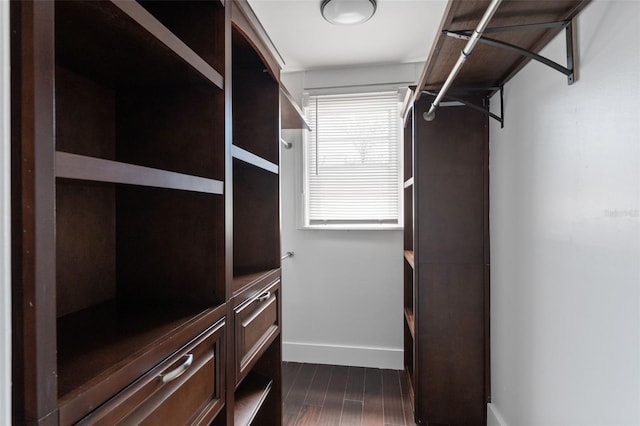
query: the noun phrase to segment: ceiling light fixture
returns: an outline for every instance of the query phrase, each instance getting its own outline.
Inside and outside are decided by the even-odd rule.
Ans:
[[[376,10],[376,0],[323,0],[321,4],[321,12],[324,19],[333,24],[340,25],[351,25],[363,23],[370,19],[374,14]]]

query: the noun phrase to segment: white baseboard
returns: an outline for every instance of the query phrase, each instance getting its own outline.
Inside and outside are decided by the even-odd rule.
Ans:
[[[336,365],[364,367],[400,370],[403,369],[403,349],[334,345],[309,343],[283,342],[283,361],[310,363]]]
[[[487,426],[510,426],[506,422],[501,414],[495,404],[489,403],[487,406]]]

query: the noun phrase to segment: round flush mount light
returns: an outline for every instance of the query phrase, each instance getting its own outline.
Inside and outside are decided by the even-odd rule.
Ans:
[[[363,23],[370,19],[374,14],[376,10],[376,0],[323,0],[321,4],[321,12],[324,19],[333,24],[340,25],[351,25]]]

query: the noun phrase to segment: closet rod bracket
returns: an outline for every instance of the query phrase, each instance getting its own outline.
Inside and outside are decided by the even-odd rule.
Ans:
[[[443,98],[448,100],[440,103],[438,107],[447,107],[466,106],[487,116],[499,122],[502,128],[504,128],[504,107],[503,86],[498,86],[500,87],[491,88],[466,89],[466,91],[485,91],[491,89],[498,89],[500,93],[500,115],[489,112],[489,97],[485,97],[482,99],[483,105],[481,106],[475,104],[458,97],[447,94]],[[427,90],[423,90],[422,93],[436,97],[438,93]]]
[[[487,37],[483,35],[478,38],[478,42],[511,51],[530,58],[539,62],[567,76],[568,85],[572,85],[575,80],[575,55],[574,20],[563,21],[533,24],[510,26],[487,28],[483,33],[493,33],[529,30],[536,29],[561,27],[565,28],[566,44],[566,67],[556,62],[538,54],[518,46],[499,40]],[[447,36],[463,40],[470,40],[473,35],[473,30],[452,31],[446,30],[442,33]]]

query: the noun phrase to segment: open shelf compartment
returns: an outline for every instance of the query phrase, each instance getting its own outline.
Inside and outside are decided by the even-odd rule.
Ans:
[[[279,166],[280,146],[280,111],[278,107],[280,99],[280,89],[278,84],[266,70],[264,63],[248,41],[242,35],[235,27],[233,33],[233,86],[232,90],[233,98],[232,106],[233,110],[233,145],[272,163]]]
[[[233,260],[234,292],[247,284],[247,280],[239,277],[256,274],[256,278],[262,274],[280,267],[279,210],[279,176],[270,172],[237,159],[233,159]]]
[[[56,308],[58,320],[58,366],[59,398],[70,401],[90,389],[117,382],[109,374],[121,374],[122,363],[137,365],[128,379],[135,379],[141,364],[150,368],[155,360],[147,360],[145,348],[153,342],[164,342],[176,334],[186,333],[184,339],[191,339],[199,331],[189,325],[225,301],[223,255],[224,238],[221,230],[223,199],[218,195],[153,188],[58,179],[56,186],[56,285]],[[178,349],[174,344],[166,351]]]
[[[250,374],[243,382],[236,392],[235,397],[234,425],[248,425],[252,423],[270,392],[274,381],[258,374]]]
[[[414,188],[413,185],[403,189],[404,207],[403,211],[404,217],[404,250],[412,253],[411,257],[413,257],[414,245],[414,223],[415,221],[413,213],[414,209]]]
[[[56,1],[55,11],[56,17],[56,61],[73,70],[84,70],[104,82],[154,85],[173,84],[198,84],[222,89],[223,83],[221,73],[205,61],[177,36],[136,1],[74,1]],[[212,38],[209,42],[224,45],[223,38]],[[222,52],[218,46],[218,55]]]
[[[95,401],[105,402],[189,341],[205,328],[220,318],[223,313],[221,309],[198,307],[194,305],[158,304],[144,305],[112,301],[58,318],[58,384],[60,417],[75,422],[93,410]]]
[[[215,84],[203,79],[181,60],[177,58],[143,28],[127,16],[116,6],[108,2],[56,2],[56,57],[55,80],[56,112],[56,151],[143,166],[222,181],[224,177],[224,93]]]
[[[224,7],[220,0],[175,1],[159,0],[138,0],[139,4],[150,13],[170,31],[178,37],[181,41],[219,74],[224,75],[224,24],[225,20]]]

